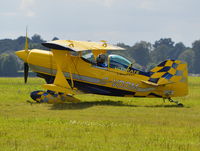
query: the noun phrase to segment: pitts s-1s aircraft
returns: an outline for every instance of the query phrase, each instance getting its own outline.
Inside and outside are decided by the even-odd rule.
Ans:
[[[188,84],[187,79],[188,77],[187,64],[178,60],[167,60],[159,64],[159,65],[147,72],[141,71],[132,67],[132,63],[124,57],[118,55],[112,54],[106,56],[107,51],[111,50],[115,51],[124,49],[120,47],[108,44],[107,41],[95,42],[68,40],[58,40],[42,43],[42,45],[50,49],[51,51],[36,49],[29,50],[27,36],[26,39],[25,50],[17,51],[16,55],[24,61],[24,72],[25,84],[27,80],[29,67],[31,68],[33,72],[37,73],[37,76],[45,79],[47,84],[42,85],[48,91],[35,91],[31,93],[31,98],[37,102],[45,102],[50,103],[70,101],[71,102],[79,102],[75,95],[80,92],[104,95],[112,96],[133,97],[139,97],[160,98],[167,99],[171,102],[173,102],[180,106],[184,105],[170,98],[175,97],[186,96],[188,93]],[[107,63],[104,62],[106,58]]]

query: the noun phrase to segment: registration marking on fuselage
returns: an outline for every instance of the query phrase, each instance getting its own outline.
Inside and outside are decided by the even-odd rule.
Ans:
[[[132,91],[146,92],[154,90],[156,88],[149,87],[151,88],[143,88],[138,84],[133,83],[121,80],[109,80],[109,78],[107,77],[103,77],[102,79],[90,77],[77,74],[72,74],[73,79],[76,80],[84,81],[86,82],[93,83],[105,86],[110,83],[112,87],[118,88],[119,89],[123,89],[127,90]],[[46,73],[51,75],[54,76],[56,75],[56,71],[55,69],[51,69],[43,67],[30,64],[29,65],[30,67],[33,71],[38,72]],[[70,78],[70,73],[68,72],[64,72],[65,77]]]

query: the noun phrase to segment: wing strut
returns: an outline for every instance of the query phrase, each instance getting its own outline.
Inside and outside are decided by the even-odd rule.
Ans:
[[[73,90],[67,81],[62,71],[61,66],[62,68],[62,63],[66,56],[64,54],[63,56],[63,51],[57,50],[52,50],[53,54],[53,56],[56,62],[57,70],[56,76],[53,84],[44,84],[43,87],[49,90],[53,90],[52,91],[65,93],[71,95],[75,94]],[[67,56],[67,53],[66,54]]]
[[[68,64],[69,74],[70,72],[71,85],[72,89],[74,89],[74,85],[73,78],[72,74],[71,69]],[[71,57],[69,58],[71,59]],[[71,60],[71,61],[72,61],[73,60]]]

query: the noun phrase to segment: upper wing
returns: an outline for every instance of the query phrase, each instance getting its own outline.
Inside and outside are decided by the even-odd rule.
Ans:
[[[120,47],[108,44],[104,41],[100,42],[93,42],[83,41],[61,40],[57,40],[53,41],[44,43],[41,44],[44,46],[51,49],[62,50],[74,51],[79,52],[77,51],[94,50],[125,50],[125,49]]]

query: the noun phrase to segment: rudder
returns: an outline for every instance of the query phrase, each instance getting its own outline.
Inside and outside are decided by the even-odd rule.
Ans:
[[[171,89],[173,90],[174,94],[174,96],[184,96],[188,94],[188,74],[187,63],[179,60],[166,60],[151,70],[150,71],[150,76],[148,81],[157,84],[158,86],[160,85],[164,85],[173,84]]]

